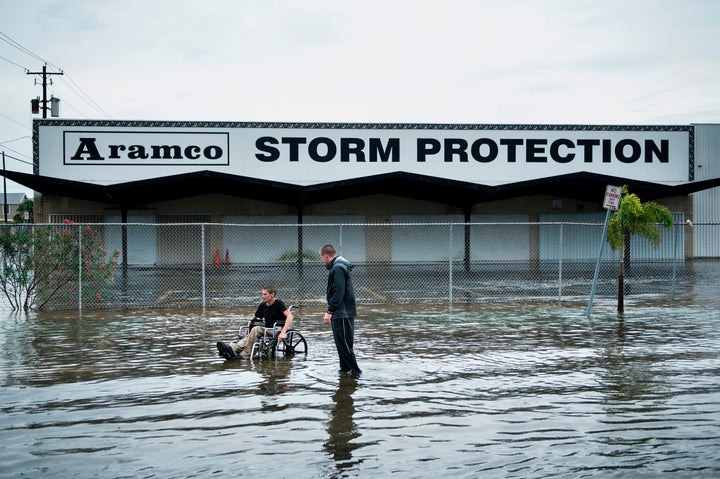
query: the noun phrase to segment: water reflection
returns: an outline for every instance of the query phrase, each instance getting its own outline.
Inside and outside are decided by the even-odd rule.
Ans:
[[[255,393],[261,396],[273,397],[293,390],[290,381],[290,376],[292,369],[292,362],[287,360],[279,360],[277,361],[259,361],[249,362],[250,369],[260,374],[259,384]]]
[[[650,394],[654,376],[651,365],[633,360],[626,355],[625,344],[628,330],[622,317],[617,322],[617,342],[608,343],[605,349],[605,371],[603,375],[607,393],[606,403],[610,406],[623,402],[627,402],[642,398],[643,395]]]
[[[353,451],[361,446],[355,440],[361,436],[353,417],[355,413],[353,395],[357,388],[357,378],[341,376],[338,387],[332,398],[334,404],[327,427],[328,438],[324,445],[325,450],[333,456],[339,472],[349,468],[355,463],[351,461]]]
[[[233,334],[240,318],[252,313],[238,311],[236,319],[224,312],[100,313],[81,317],[57,315],[0,318],[0,474],[37,476],[51,471],[57,477],[209,477],[236,472],[273,477],[433,477],[448,473],[458,477],[663,477],[720,478],[719,417],[720,316],[715,310],[687,307],[635,309],[618,318],[614,311],[596,312],[589,322],[583,310],[475,308],[449,310],[366,310],[356,330],[357,353],[365,374],[359,379],[337,376],[337,356],[330,331],[309,313],[298,324],[309,343],[308,357],[265,362],[225,361],[217,356],[215,341]]]
[[[605,401],[609,408],[608,413],[612,413],[613,408],[624,403],[631,403],[656,395],[663,387],[662,375],[655,371],[655,365],[651,355],[647,357],[647,352],[643,351],[642,358],[637,357],[637,344],[638,336],[645,334],[642,330],[634,331],[627,326],[622,315],[616,322],[617,341],[608,341],[604,351],[602,381],[606,395]],[[626,344],[628,336],[631,338],[629,348]]]

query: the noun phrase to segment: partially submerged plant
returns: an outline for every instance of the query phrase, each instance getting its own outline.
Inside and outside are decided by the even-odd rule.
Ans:
[[[651,201],[643,203],[637,195],[629,192],[626,184],[622,188],[622,195],[618,210],[611,215],[608,225],[607,240],[613,251],[620,251],[618,294],[618,312],[624,312],[623,298],[624,294],[624,262],[626,247],[626,236],[638,235],[648,239],[655,249],[659,247],[661,239],[661,227],[671,229],[674,223],[672,214],[668,208]]]

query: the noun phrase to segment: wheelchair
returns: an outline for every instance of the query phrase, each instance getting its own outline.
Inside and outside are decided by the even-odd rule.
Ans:
[[[287,358],[298,355],[307,355],[308,349],[306,340],[300,331],[292,327],[288,328],[285,340],[279,341],[278,336],[282,329],[284,323],[275,323],[273,327],[264,327],[264,323],[261,319],[254,321],[249,321],[247,326],[242,327],[239,333],[239,337],[247,335],[252,328],[256,326],[263,326],[264,328],[264,334],[252,346],[250,360],[254,360],[275,359],[281,357]]]

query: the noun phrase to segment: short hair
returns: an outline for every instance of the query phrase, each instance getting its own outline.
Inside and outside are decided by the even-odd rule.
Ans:
[[[264,290],[273,295],[275,295],[277,294],[277,290],[275,286],[271,285],[265,285],[267,286],[263,286],[262,290]]]
[[[336,255],[336,251],[332,244],[326,244],[322,246],[320,250],[320,254],[326,254],[331,256],[335,256]]]

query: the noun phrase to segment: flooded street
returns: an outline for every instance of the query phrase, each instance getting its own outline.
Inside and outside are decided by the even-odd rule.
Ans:
[[[99,312],[78,316],[44,313],[27,317],[5,313],[0,321],[0,442],[0,477],[196,478],[213,476],[299,478],[356,477],[421,477],[584,478],[714,478],[720,476],[720,315],[717,310],[691,306],[655,307],[631,306],[621,320],[612,308],[597,308],[589,321],[583,308],[567,309],[545,305],[537,308],[472,307],[455,309],[364,309],[356,324],[356,349],[363,376],[358,380],[337,375],[337,357],[329,328],[322,324],[320,311],[300,311],[296,325],[308,339],[308,356],[267,362],[225,361],[217,356],[215,341],[232,339],[251,311],[173,312]]]

